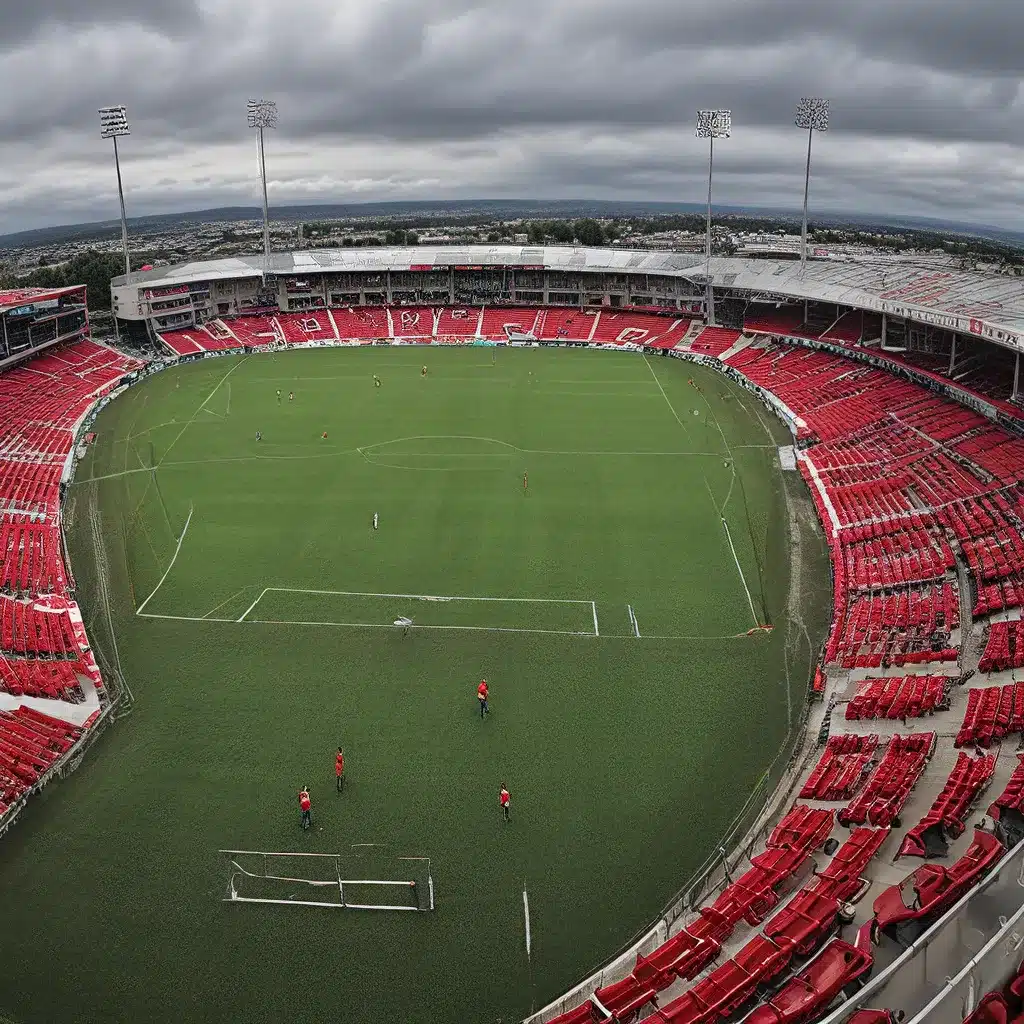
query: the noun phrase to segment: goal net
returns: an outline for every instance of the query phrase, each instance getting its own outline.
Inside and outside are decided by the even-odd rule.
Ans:
[[[353,847],[350,853],[309,853],[219,850],[227,877],[224,902],[389,911],[434,911],[434,896],[429,857],[397,857]]]

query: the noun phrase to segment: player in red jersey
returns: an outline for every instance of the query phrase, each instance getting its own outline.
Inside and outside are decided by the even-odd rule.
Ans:
[[[502,812],[504,822],[510,821],[510,793],[506,785],[502,782],[499,793],[499,802]]]
[[[336,761],[335,765],[336,771],[336,788],[339,793],[342,791],[344,782],[344,756],[342,748],[339,747],[336,756]]]
[[[311,798],[308,790],[308,786],[304,786],[299,793],[300,818],[302,830],[308,830],[311,826]]]
[[[488,701],[489,693],[487,681],[483,679],[478,686],[477,691],[477,695],[480,708],[480,713],[482,720],[485,715],[489,713]]]

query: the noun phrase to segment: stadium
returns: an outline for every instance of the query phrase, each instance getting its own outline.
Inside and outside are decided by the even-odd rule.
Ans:
[[[323,1019],[556,1022],[647,1021],[668,1024],[1011,1020],[1021,1011],[1024,683],[1024,415],[1019,400],[1024,288],[1016,278],[923,268],[908,260],[776,262],[623,249],[495,247],[326,250],[155,267],[112,280],[118,346],[91,339],[83,288],[2,294],[3,400],[0,722],[0,871],[5,880],[0,954],[20,986],[0,1010],[12,1019]],[[310,786],[313,828],[300,831],[296,793]],[[508,786],[512,818],[503,821],[497,793]],[[480,679],[490,684],[490,712],[477,705]],[[337,748],[345,748],[344,787],[333,771]]]

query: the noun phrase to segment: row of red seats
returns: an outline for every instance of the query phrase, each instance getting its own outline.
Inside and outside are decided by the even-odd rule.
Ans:
[[[60,496],[60,482],[63,466],[59,463],[39,463],[24,461],[10,461],[0,460],[0,509],[14,514],[21,513],[36,515],[55,516],[58,512]]]
[[[987,813],[995,820],[999,820],[1003,811],[1010,810],[1024,813],[1024,754],[1018,754],[1018,763],[1002,792],[996,798],[989,807]]]
[[[979,661],[979,671],[986,673],[1020,667],[1024,667],[1024,620],[994,622],[989,625],[985,649]]]
[[[894,531],[882,537],[844,543],[841,547],[847,578],[852,589],[861,590],[886,588],[941,579],[955,568],[955,557],[945,537],[920,529],[909,528]]]
[[[741,331],[718,327],[705,327],[693,341],[690,346],[691,351],[713,356],[720,356],[735,344],[741,336]]]
[[[13,804],[27,793],[40,779],[81,736],[84,729],[26,707],[19,707],[12,711],[0,711],[0,817]]]
[[[837,800],[849,800],[863,782],[872,760],[880,738],[875,734],[867,735],[840,734],[829,738],[824,752],[802,788],[800,798],[830,801]]]
[[[1017,483],[1024,480],[1024,441],[1005,432],[997,427],[989,425],[978,431],[956,445],[956,451],[989,472],[1003,484]]]
[[[320,309],[314,312],[282,313],[277,315],[272,319],[278,336],[291,344],[330,340],[336,340],[334,325],[329,312],[325,309]]]
[[[16,696],[27,696],[53,699],[79,704],[85,699],[78,674],[88,675],[84,666],[77,660],[8,658],[0,657],[0,688]]]
[[[247,347],[259,347],[266,346],[281,340],[272,318],[266,315],[250,314],[221,321],[231,334]]]
[[[675,313],[663,315],[628,311],[587,310],[553,307],[485,307],[451,308],[416,306],[324,308],[269,316],[262,314],[248,314],[199,326],[162,332],[161,338],[176,354],[185,355],[234,347],[265,345],[281,339],[294,344],[320,340],[347,340],[464,338],[477,337],[503,341],[512,333],[548,340],[585,341],[608,344],[637,344],[666,349],[680,344],[691,322]],[[699,350],[718,356],[733,344],[741,332],[708,327],[702,336]]]
[[[931,756],[935,742],[935,732],[904,735],[894,735],[890,741],[885,754],[877,766],[863,789],[838,815],[839,822],[844,825],[869,823],[876,826],[889,826],[894,822]]]
[[[961,727],[955,739],[955,746],[959,747],[971,744],[987,747],[994,741],[1000,740],[1009,733],[1024,731],[1024,683],[1011,683],[1001,687],[975,688],[968,691],[968,704]]]
[[[4,520],[0,526],[0,591],[18,596],[35,596],[42,593],[67,593],[68,585],[62,555],[59,528],[52,523],[34,522],[18,515]]]
[[[943,855],[948,848],[947,839],[955,839],[964,833],[966,815],[991,779],[995,768],[995,757],[991,755],[972,757],[962,751],[941,792],[920,822],[908,831],[896,856],[926,857]]]
[[[846,707],[845,716],[846,720],[875,719],[902,720],[924,716],[946,705],[950,680],[945,676],[924,675],[901,677],[865,679]]]
[[[68,610],[52,610],[27,601],[0,596],[0,647],[3,651],[26,655],[42,655],[60,657],[77,657],[79,652]]]
[[[762,922],[765,916],[778,902],[777,887],[788,878],[807,858],[810,852],[824,844],[832,831],[834,818],[830,811],[795,805],[775,829],[767,842],[765,852],[753,858],[751,869],[726,887],[709,909],[731,930],[741,919],[752,925]]]
[[[754,995],[760,987],[783,975],[795,958],[809,955],[838,929],[839,904],[851,899],[866,887],[861,877],[867,865],[886,838],[888,830],[856,829],[837,852],[829,866],[814,882],[797,892],[766,926],[762,935],[755,935],[733,959],[722,965],[687,992],[658,1010],[648,1020],[670,1024],[706,1024],[727,1018]],[[792,983],[801,984],[799,977]]]
[[[950,632],[960,627],[958,590],[951,582],[887,593],[854,596],[844,608],[844,592],[836,593],[838,608],[826,646],[826,662],[837,661],[846,668],[862,667],[875,668],[891,664],[897,665],[956,660],[959,651],[951,645]],[[837,572],[836,577],[837,591],[843,581]]]
[[[855,829],[812,883],[794,895],[768,923],[762,935],[754,935],[734,957],[722,964],[687,992],[658,1009],[648,1020],[707,1024],[727,1018],[755,994],[757,987],[783,974],[797,956],[808,955],[837,928],[840,903],[853,899],[864,889],[863,872],[887,836],[888,829]],[[591,998],[552,1020],[549,1024],[595,1024],[602,1020],[627,1021],[649,1004],[657,1005],[658,994],[679,979],[690,981],[715,960],[732,929],[705,908],[696,919],[648,955],[638,955],[634,969],[625,979],[597,990]],[[791,823],[774,832],[770,842],[790,842],[795,831],[804,843],[821,843],[821,828],[808,832],[804,826],[812,820],[805,809],[800,818],[786,817]]]

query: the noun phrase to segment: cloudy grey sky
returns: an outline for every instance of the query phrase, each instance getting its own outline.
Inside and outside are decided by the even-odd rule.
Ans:
[[[110,144],[98,138],[96,107],[123,101],[134,130],[121,149],[129,215],[258,202],[256,145],[244,122],[247,96],[277,99],[281,126],[267,138],[271,203],[436,198],[605,198],[700,201],[706,190],[706,145],[693,137],[693,112],[698,107],[732,107],[735,136],[716,146],[715,200],[725,203],[796,206],[801,197],[805,136],[792,126],[793,106],[802,94],[832,99],[832,131],[815,140],[811,208],[877,213],[931,215],[1024,229],[1024,0],[0,0],[0,231],[117,216]]]

